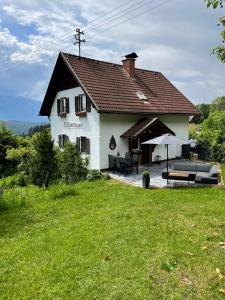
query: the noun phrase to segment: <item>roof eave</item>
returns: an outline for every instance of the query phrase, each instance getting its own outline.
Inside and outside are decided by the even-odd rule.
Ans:
[[[94,105],[97,111],[99,111],[99,109],[96,103],[91,96],[85,86],[84,86],[82,82],[76,73],[70,65],[62,52],[60,52],[61,55],[63,60],[73,75],[74,77],[78,82],[81,87],[88,96]]]

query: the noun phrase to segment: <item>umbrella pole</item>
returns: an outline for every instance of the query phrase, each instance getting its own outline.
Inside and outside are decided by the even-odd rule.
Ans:
[[[169,173],[168,175],[168,144],[166,145],[167,147],[167,186],[169,181],[168,177]]]

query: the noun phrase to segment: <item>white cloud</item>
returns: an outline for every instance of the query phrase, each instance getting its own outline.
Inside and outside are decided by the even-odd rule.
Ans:
[[[216,27],[217,13],[206,9],[205,4],[198,1],[189,2],[174,0],[154,11],[146,9],[146,13],[139,17],[134,18],[117,27],[104,31],[108,27],[115,25],[137,14],[139,10],[127,13],[121,18],[103,26],[99,26],[97,30],[90,31],[86,36],[87,42],[83,47],[82,54],[93,58],[120,63],[121,56],[129,52],[136,51],[139,57],[137,66],[162,72],[179,87],[184,94],[197,102],[210,99],[215,94],[224,93],[224,66],[216,62],[215,58],[208,55],[210,49],[215,44],[218,33]],[[71,0],[65,4],[63,0],[54,1],[46,0],[39,1],[35,0],[0,0],[3,14],[24,28],[33,27],[32,34],[28,34],[26,41],[21,40],[20,36],[12,34],[7,28],[0,27],[0,40],[1,48],[0,52],[2,57],[14,63],[22,60],[27,64],[27,68],[32,67],[32,64],[46,66],[47,71],[52,67],[59,50],[69,51],[76,53],[75,47],[72,43],[74,27],[88,24],[97,17],[104,14],[106,18],[109,11],[118,6],[124,4],[117,0],[113,1],[109,0],[88,0],[84,1],[76,0]],[[37,94],[44,93],[43,74],[37,74],[37,79],[34,85],[34,94],[21,93],[35,99]],[[104,19],[98,19],[92,26]],[[129,5],[132,6],[132,0]],[[125,5],[120,11],[126,7]]]

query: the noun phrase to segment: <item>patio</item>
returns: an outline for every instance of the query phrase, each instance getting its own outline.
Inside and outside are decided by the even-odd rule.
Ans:
[[[139,168],[139,172],[137,175],[134,169],[131,174],[124,175],[123,173],[114,172],[110,171],[107,173],[111,176],[110,177],[114,179],[125,183],[134,185],[135,186],[142,187],[142,175],[143,171],[147,171],[150,172],[150,187],[154,187],[158,188],[180,186],[187,186],[191,187],[195,186],[200,187],[198,186],[204,186],[200,184],[195,184],[195,182],[191,182],[175,180],[170,180],[168,186],[167,184],[167,180],[162,178],[162,170],[166,168],[166,161],[164,161],[159,164],[145,165],[140,165]],[[190,163],[190,160],[181,158],[182,159],[177,159],[169,160],[169,169],[173,163]],[[193,162],[202,163],[204,162],[197,160],[199,161],[191,161]],[[220,171],[220,167],[218,166],[219,171]],[[223,184],[224,183],[219,183],[219,185]],[[206,184],[203,185],[206,186]]]

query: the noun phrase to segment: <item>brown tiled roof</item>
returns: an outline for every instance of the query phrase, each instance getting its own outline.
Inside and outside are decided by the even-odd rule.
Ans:
[[[180,114],[195,115],[200,113],[196,108],[162,73],[144,70],[136,68],[135,73],[135,79],[131,79],[126,71],[124,70],[122,65],[99,61],[92,59],[80,57],[73,55],[64,53],[60,53],[57,63],[62,65],[61,60],[65,63],[73,75],[93,102],[98,112],[150,114]],[[58,85],[58,79],[54,84],[54,75],[51,80],[40,111],[40,115],[49,114],[51,106],[54,100],[53,95],[54,86]],[[144,101],[139,99],[136,92],[142,92],[148,99]],[[65,75],[57,75],[62,77]]]
[[[162,73],[152,71],[148,71],[140,69],[136,69],[136,76],[135,80],[130,78],[121,65],[84,58],[80,58],[74,55],[62,53],[65,60],[82,83],[91,98],[97,106],[98,111],[102,112],[145,113],[169,113],[188,114],[192,115],[199,114],[199,112],[193,104],[177,89],[171,83]],[[147,97],[147,101],[140,100],[137,95],[140,90]]]
[[[139,121],[130,128],[125,132],[121,135],[121,137],[132,138],[136,138],[140,135],[145,131],[150,129],[155,126],[157,126],[157,130],[160,127],[162,131],[161,132],[174,134],[174,132],[166,126],[166,125],[156,118],[152,118],[150,119],[143,119]]]

